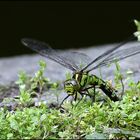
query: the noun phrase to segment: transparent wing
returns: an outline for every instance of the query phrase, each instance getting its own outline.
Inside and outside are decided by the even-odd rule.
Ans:
[[[97,64],[96,65],[97,65],[103,62],[104,60],[110,56],[112,56],[112,54],[113,52],[121,47],[129,41],[135,38],[134,37],[133,35],[131,36],[126,40],[122,42],[118,45],[108,50],[96,58],[83,68],[82,71],[86,70],[88,70],[86,71],[89,71],[88,72],[93,70],[93,68],[94,70],[96,66],[94,66],[94,67],[89,70],[86,69],[88,69],[93,63],[95,65],[95,63],[99,63]]]
[[[65,57],[65,61],[70,62],[75,65],[77,66],[77,70],[80,70],[84,67],[90,62],[91,62],[92,59],[90,57],[83,53],[77,52],[66,52],[68,53],[64,53],[60,54],[62,53],[58,54],[63,57],[64,59]]]
[[[137,54],[140,53],[140,45],[138,46],[134,46],[134,47],[121,50],[117,51],[113,53],[112,54],[110,57],[108,57],[105,59],[100,63],[93,68],[96,69],[96,68],[104,66],[109,64],[115,61],[119,61],[129,57]]]
[[[63,53],[59,51],[57,51],[53,49],[47,44],[43,42],[36,40],[27,38],[23,38],[21,41],[24,45],[37,52],[41,55],[50,59],[58,63],[67,68],[72,70],[73,71],[79,70],[80,69],[80,65],[82,65],[79,63],[83,62],[85,64],[83,64],[84,66],[88,64],[86,63],[89,63],[91,59],[86,55],[82,53],[74,52]]]

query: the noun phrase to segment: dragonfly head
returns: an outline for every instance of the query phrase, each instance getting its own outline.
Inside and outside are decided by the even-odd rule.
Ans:
[[[79,88],[79,86],[76,80],[74,79],[68,79],[70,80],[66,80],[64,83],[64,88],[66,92],[70,95],[73,95]]]

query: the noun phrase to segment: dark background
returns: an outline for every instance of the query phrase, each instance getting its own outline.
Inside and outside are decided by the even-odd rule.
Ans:
[[[54,48],[60,49],[75,48],[102,44],[118,42],[122,41],[136,31],[136,28],[133,22],[133,18],[134,19],[140,20],[140,2],[136,1],[119,1],[114,2],[108,1],[88,1],[90,2],[84,1],[50,1],[22,1],[11,1],[1,1],[0,4],[0,57],[16,55],[26,53],[33,52],[21,44],[20,39],[24,37],[29,37],[44,41],[50,44]]]

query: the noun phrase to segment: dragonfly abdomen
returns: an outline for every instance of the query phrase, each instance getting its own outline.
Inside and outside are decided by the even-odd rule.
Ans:
[[[98,86],[98,88],[100,88],[110,99],[114,101],[118,101],[119,99],[116,94],[116,90],[109,84],[98,77],[94,75],[91,75],[87,73],[80,73],[82,74],[77,74],[75,78],[76,78],[76,79],[79,83],[82,89],[89,89],[89,87],[94,88]]]
[[[114,101],[118,101],[119,99],[117,95],[116,94],[117,90],[115,89],[108,83],[98,77],[94,75],[92,75],[93,81],[92,80],[93,83],[91,84],[95,85],[95,84],[99,86],[99,87],[110,99]]]

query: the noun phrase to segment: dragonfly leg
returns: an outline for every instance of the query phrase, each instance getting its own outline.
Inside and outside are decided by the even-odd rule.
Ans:
[[[77,93],[75,93],[74,101],[78,100],[77,99]]]
[[[81,92],[79,92],[82,97],[75,106],[76,107],[82,100],[84,96],[85,95],[87,95]]]
[[[85,95],[90,97],[92,100],[92,102],[95,102],[95,94],[96,90],[95,92],[96,88],[95,85],[93,85],[87,88],[83,89],[83,91],[85,91],[89,94],[85,94]],[[88,90],[89,89],[90,89],[93,88],[93,95],[90,94]],[[84,94],[83,92],[82,94]]]
[[[70,95],[69,95],[65,97],[62,101],[60,105],[60,108],[63,103]]]

